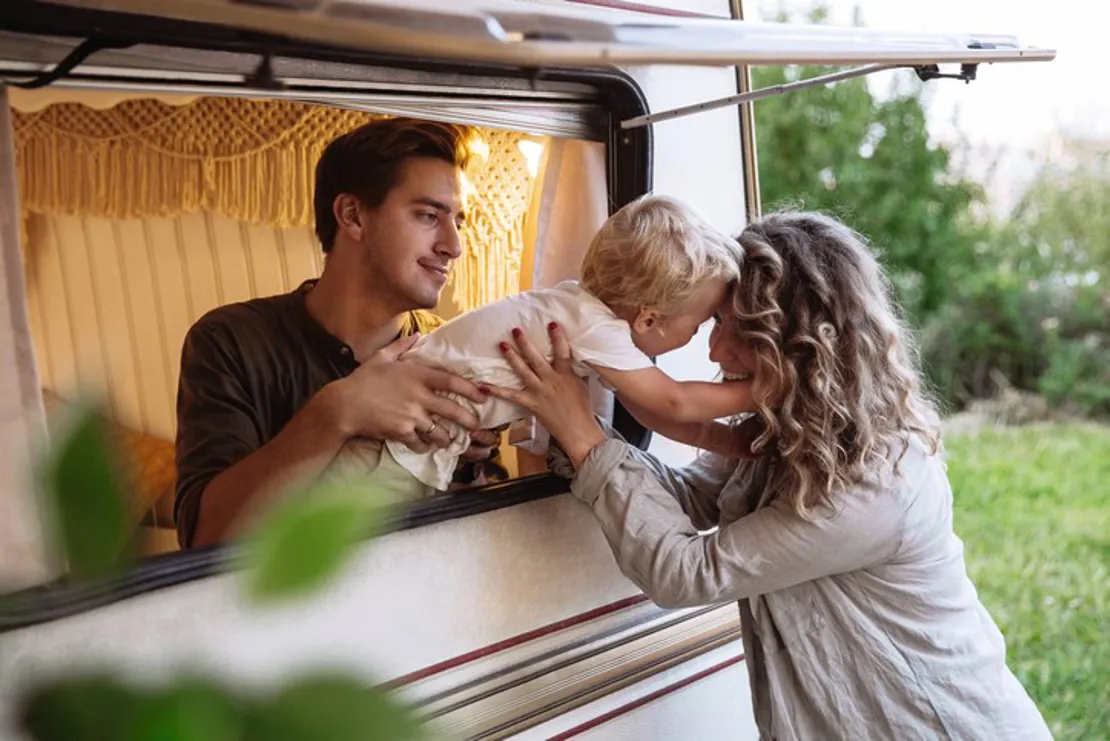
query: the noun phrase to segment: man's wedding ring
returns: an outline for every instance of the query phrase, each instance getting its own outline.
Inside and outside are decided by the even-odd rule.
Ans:
[[[431,426],[427,430],[423,431],[422,436],[426,437],[431,435],[437,427],[438,423],[433,419]]]

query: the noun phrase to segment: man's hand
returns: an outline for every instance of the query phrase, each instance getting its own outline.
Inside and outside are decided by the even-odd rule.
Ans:
[[[479,421],[472,412],[437,392],[455,393],[480,404],[489,398],[475,385],[460,376],[441,370],[401,360],[400,356],[417,340],[416,336],[401,339],[384,348],[359,366],[352,374],[329,385],[324,391],[329,394],[330,407],[343,434],[347,436],[397,440],[419,451],[448,445],[451,437],[439,420],[448,419],[475,434]]]

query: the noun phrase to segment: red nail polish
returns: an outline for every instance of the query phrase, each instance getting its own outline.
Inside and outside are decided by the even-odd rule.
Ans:
[[[558,326],[556,322],[553,321],[548,324],[548,328],[549,330],[553,330],[557,328],[557,326]]]
[[[507,352],[510,348],[507,342],[499,342],[499,347],[502,352]]]
[[[512,333],[514,337],[520,337],[523,331],[519,328],[513,328]]]

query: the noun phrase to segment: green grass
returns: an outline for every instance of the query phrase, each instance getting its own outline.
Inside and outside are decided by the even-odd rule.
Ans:
[[[1110,739],[1110,427],[1090,424],[1049,424],[1007,429],[989,427],[946,437],[950,477],[955,497],[955,528],[965,544],[969,571],[983,601],[1006,637],[1009,665],[1041,709],[1057,741]]]

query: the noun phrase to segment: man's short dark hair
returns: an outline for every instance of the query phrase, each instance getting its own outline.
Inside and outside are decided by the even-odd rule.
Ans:
[[[329,143],[316,165],[314,198],[315,230],[325,255],[331,251],[339,228],[333,210],[334,201],[340,194],[347,193],[357,196],[366,206],[373,208],[380,205],[397,182],[399,170],[406,159],[414,157],[431,157],[443,160],[461,168],[466,167],[470,151],[468,145],[472,130],[467,126],[397,117],[376,120],[337,137]]]

